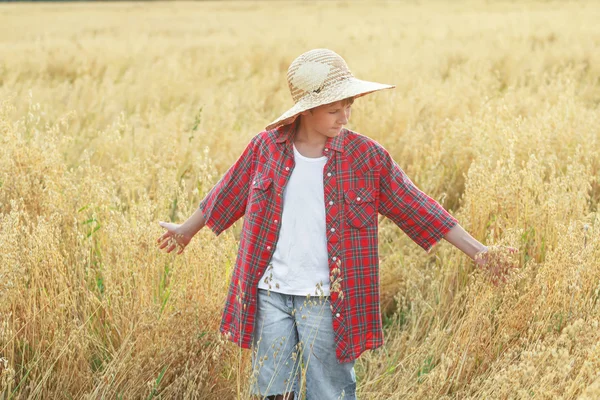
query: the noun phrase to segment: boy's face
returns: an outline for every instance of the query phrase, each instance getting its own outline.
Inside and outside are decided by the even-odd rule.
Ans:
[[[301,113],[303,122],[307,128],[312,129],[321,134],[328,137],[334,137],[338,135],[345,124],[347,124],[351,114],[352,98],[343,100],[328,104],[319,106],[310,110],[305,111]]]

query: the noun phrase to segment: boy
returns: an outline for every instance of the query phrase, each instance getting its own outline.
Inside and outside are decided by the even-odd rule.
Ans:
[[[254,349],[252,364],[258,374],[252,393],[274,399],[298,398],[298,374],[300,359],[306,365],[307,399],[356,399],[354,362],[366,349],[375,349],[383,344],[379,296],[378,255],[378,212],[392,220],[412,239],[427,251],[443,237],[482,265],[487,264],[487,248],[469,235],[441,205],[415,187],[383,147],[367,137],[343,128],[348,123],[354,98],[395,86],[359,80],[353,76],[341,56],[328,49],[313,49],[296,58],[288,69],[287,80],[295,105],[252,139],[240,157],[202,201],[197,211],[181,225],[160,222],[167,231],[157,241],[168,252],[179,246],[179,254],[202,227],[207,224],[217,236],[244,215],[238,256],[232,276],[220,330],[241,347]],[[306,300],[315,295],[317,300]]]

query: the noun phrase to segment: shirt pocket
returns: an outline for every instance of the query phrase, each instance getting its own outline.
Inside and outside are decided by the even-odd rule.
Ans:
[[[246,212],[250,214],[255,214],[260,212],[266,208],[270,195],[270,187],[272,183],[272,178],[259,174],[257,174],[254,178],[251,185],[250,190],[247,208],[246,207]]]
[[[375,188],[371,187],[365,187],[361,188],[353,188],[349,189],[344,192],[345,206],[345,215],[349,225],[355,228],[361,228],[375,223],[377,215],[375,192]]]

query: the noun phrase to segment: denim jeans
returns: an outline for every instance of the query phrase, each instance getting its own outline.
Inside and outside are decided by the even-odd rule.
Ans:
[[[300,400],[299,391],[302,386],[302,379],[306,378],[306,400],[319,400],[356,399],[356,379],[353,362],[340,363],[336,356],[329,297],[311,297],[309,301],[306,296],[291,295],[258,289],[258,305],[253,339],[252,360],[253,373],[251,382],[253,395],[267,396],[295,392],[294,400]]]

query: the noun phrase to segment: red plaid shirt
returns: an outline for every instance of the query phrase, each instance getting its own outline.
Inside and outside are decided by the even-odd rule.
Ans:
[[[378,212],[392,220],[414,241],[427,251],[436,243],[456,224],[456,220],[438,203],[416,187],[381,145],[369,138],[344,128],[337,137],[327,139],[324,152],[328,159],[323,171],[327,245],[330,273],[330,299],[337,358],[341,363],[355,360],[364,350],[377,348],[383,344],[383,337],[380,307],[378,241]],[[206,220],[206,224],[217,236],[244,215],[237,259],[230,283],[220,329],[232,341],[244,348],[251,348],[257,302],[257,285],[272,257],[279,233],[283,207],[283,192],[294,167],[292,139],[297,124],[293,123],[270,131],[263,131],[252,139],[240,157],[203,199],[199,206]]]

